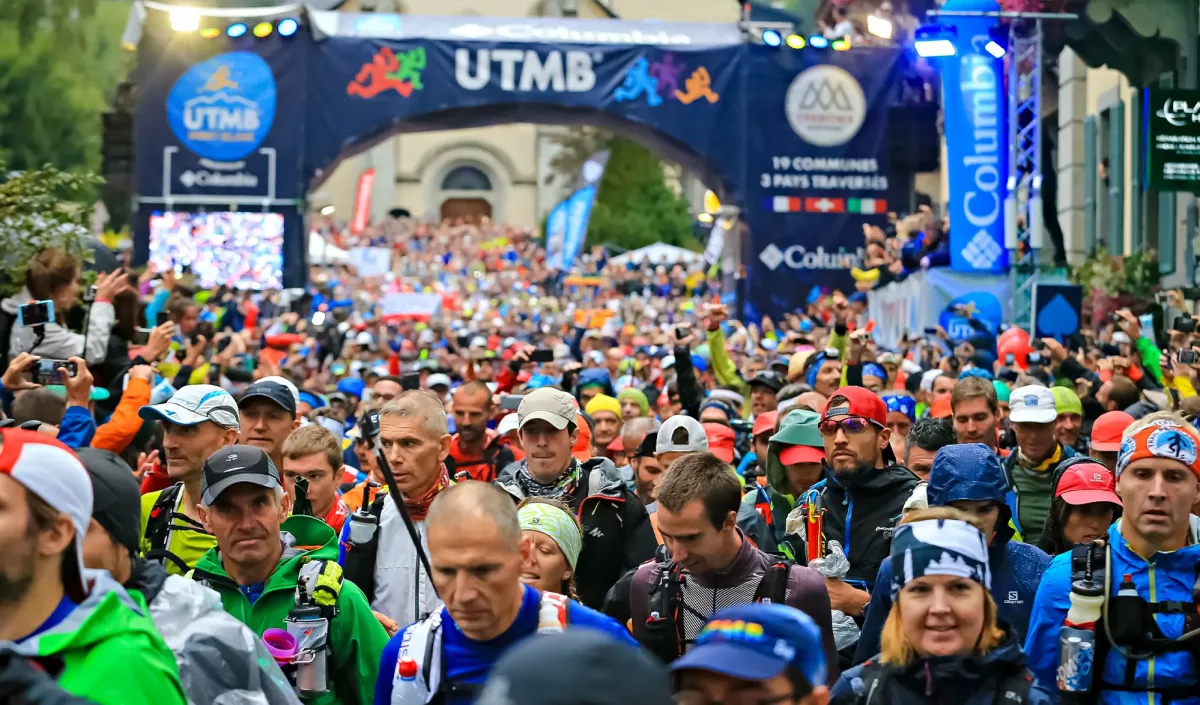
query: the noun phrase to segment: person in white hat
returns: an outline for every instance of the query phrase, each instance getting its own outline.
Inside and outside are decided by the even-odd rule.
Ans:
[[[1035,545],[1039,542],[1046,519],[1050,512],[1054,494],[1054,470],[1062,460],[1076,455],[1074,450],[1059,443],[1056,437],[1057,410],[1055,397],[1049,388],[1039,385],[1027,385],[1013,390],[1010,396],[1010,416],[1016,437],[1018,448],[1004,461],[1003,466],[1009,487],[1014,491],[1010,495],[1012,522],[1027,544]]]
[[[58,689],[100,705],[146,705],[160,703],[183,705],[186,701],[174,659],[148,616],[107,571],[84,569],[84,543],[92,517],[93,499],[92,483],[80,460],[64,445],[32,430],[4,429],[0,432],[0,652],[6,653],[3,702],[49,702]],[[58,669],[53,680],[45,675],[45,664],[55,664]]]

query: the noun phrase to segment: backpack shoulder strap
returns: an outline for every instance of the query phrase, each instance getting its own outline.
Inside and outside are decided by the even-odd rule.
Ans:
[[[150,541],[151,549],[160,549],[165,547],[167,529],[170,523],[171,515],[174,511],[182,485],[177,483],[162,490],[151,509],[147,523],[145,538]]]
[[[877,705],[887,702],[886,695],[888,676],[888,668],[882,664],[873,660],[864,663],[859,675],[850,682],[855,693],[861,700],[862,705]]]
[[[760,602],[781,605],[785,603],[787,586],[791,570],[795,564],[788,560],[778,560],[767,568],[760,581],[754,597],[754,602]]]
[[[393,703],[430,702],[441,684],[441,645],[442,639],[440,610],[425,619],[411,625],[405,629],[396,663],[391,666],[393,670]]]
[[[1030,692],[1032,688],[1032,676],[1027,670],[1023,669],[1008,676],[1001,681],[995,702],[1007,705],[1028,705]]]

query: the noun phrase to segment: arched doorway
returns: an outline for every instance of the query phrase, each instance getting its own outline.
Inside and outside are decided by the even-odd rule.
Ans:
[[[484,170],[472,165],[460,165],[449,170],[443,178],[440,185],[440,195],[441,199],[440,214],[442,219],[462,219],[469,222],[478,222],[484,217],[492,218],[493,210],[490,199],[493,189],[492,180]]]

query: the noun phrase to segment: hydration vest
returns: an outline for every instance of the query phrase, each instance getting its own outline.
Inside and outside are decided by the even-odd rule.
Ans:
[[[429,703],[440,705],[459,699],[476,700],[484,685],[464,683],[445,678],[442,648],[442,610],[437,610],[428,617],[408,627],[404,633],[392,681],[391,705],[422,705]],[[540,594],[537,634],[562,632],[567,626],[570,599],[560,594],[545,592]]]
[[[1097,702],[1102,691],[1159,694],[1164,704],[1178,698],[1195,697],[1198,685],[1153,686],[1135,685],[1137,664],[1152,657],[1174,652],[1184,652],[1192,655],[1193,667],[1200,669],[1200,562],[1196,566],[1191,601],[1172,600],[1153,602],[1146,601],[1139,595],[1114,595],[1112,589],[1111,567],[1111,548],[1104,542],[1075,545],[1071,553],[1071,582],[1086,579],[1090,570],[1092,580],[1105,586],[1105,600],[1101,618],[1095,623],[1096,643],[1091,691],[1077,698],[1067,693],[1059,693],[1068,702]],[[1108,654],[1114,647],[1124,655],[1126,665],[1121,683],[1110,683],[1103,678]],[[1154,618],[1154,614],[1184,614],[1183,634],[1178,638],[1166,638]]]
[[[169,550],[170,535],[173,530],[190,531],[211,536],[200,523],[183,513],[174,511],[183,488],[183,483],[177,483],[161,491],[151,510],[146,527],[145,536],[151,545],[144,559],[156,561],[165,566],[169,562],[174,564],[186,574],[193,569],[177,555]]]

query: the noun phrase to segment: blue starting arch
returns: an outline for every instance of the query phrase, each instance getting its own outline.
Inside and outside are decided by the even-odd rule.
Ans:
[[[272,211],[285,215],[284,285],[302,285],[306,274],[303,199],[342,160],[397,132],[448,129],[515,122],[586,124],[610,128],[639,140],[702,176],[726,203],[741,207],[742,237],[733,239],[748,275],[747,304],[756,312],[776,314],[802,306],[812,286],[849,286],[849,270],[860,260],[863,222],[881,222],[887,213],[886,120],[899,55],[893,49],[792,49],[750,43],[738,26],[541,18],[426,17],[306,11],[293,35],[203,37],[173,31],[163,17],[148,16],[139,42],[135,128],[136,253],[143,261],[149,253],[149,220],[155,211]]]

